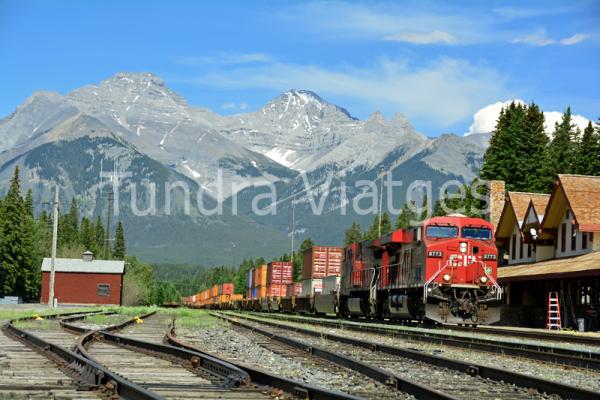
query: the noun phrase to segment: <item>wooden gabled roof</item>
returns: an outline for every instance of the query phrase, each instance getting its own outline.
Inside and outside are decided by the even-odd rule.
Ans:
[[[547,205],[551,195],[541,194],[536,194],[532,196],[524,217],[524,221],[523,225],[528,223],[530,224],[534,223],[537,227],[542,222]],[[535,221],[529,221],[529,215],[533,212],[535,216]]]
[[[508,192],[507,198],[496,230],[496,238],[506,238],[511,236],[514,226],[514,225],[518,223],[520,228],[527,214],[530,204],[532,202],[539,216],[541,209],[542,215],[549,197],[549,195],[535,193],[517,192]]]
[[[591,176],[560,174],[544,213],[544,218],[542,224],[542,229],[550,229],[557,228],[561,221],[567,207],[572,210],[574,222],[577,224],[579,231],[600,232],[600,177]]]

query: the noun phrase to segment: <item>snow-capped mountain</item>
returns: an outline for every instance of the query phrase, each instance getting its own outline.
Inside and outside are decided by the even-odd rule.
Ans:
[[[139,170],[132,171],[140,180],[152,176],[171,182],[178,178],[191,180],[215,198],[227,198],[235,193],[241,193],[240,208],[245,209],[257,182],[275,183],[282,192],[290,195],[302,189],[303,181],[298,172],[305,172],[318,188],[331,173],[336,181],[376,178],[382,168],[405,181],[415,178],[439,181],[448,178],[471,181],[476,175],[490,135],[477,134],[464,137],[446,135],[431,139],[418,132],[406,117],[399,113],[388,119],[376,111],[366,121],[355,118],[345,109],[326,101],[313,92],[293,89],[278,96],[257,111],[224,117],[205,108],[191,106],[180,96],[168,88],[162,79],[150,73],[120,73],[99,83],[77,89],[65,95],[47,92],[36,92],[15,109],[13,113],[0,121],[0,175],[7,178],[16,163],[24,163],[25,186],[39,187],[57,180],[73,194],[90,197],[90,170],[99,173],[98,163],[85,167],[82,160],[102,148],[108,162],[114,164],[120,156],[131,160],[143,158],[143,163],[122,162],[120,166]],[[298,222],[313,240],[341,238],[344,230],[357,216],[351,214],[328,219],[301,215],[311,210],[299,207]],[[241,231],[236,234],[234,217],[225,223],[218,223],[206,218],[179,221],[172,227],[213,222],[211,230],[216,238],[226,231],[233,242],[242,243]],[[279,218],[259,220],[260,226],[269,226],[285,237],[289,230],[285,204]],[[40,158],[39,153],[42,148],[49,154],[61,154],[54,162],[30,162]],[[69,162],[81,166],[86,172],[70,169]],[[336,210],[338,202],[331,200],[326,209]],[[297,198],[299,204],[307,204],[305,194]],[[137,248],[143,248],[149,243],[139,243]],[[349,191],[350,201],[357,193]]]

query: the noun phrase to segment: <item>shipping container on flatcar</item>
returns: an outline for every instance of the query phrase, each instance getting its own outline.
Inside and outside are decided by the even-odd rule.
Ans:
[[[337,275],[341,275],[343,260],[343,250],[341,247],[321,246],[314,246],[304,252],[302,256],[302,279],[305,280],[322,278],[326,276]]]
[[[267,278],[266,282],[267,286],[284,284],[283,285],[291,284],[293,281],[293,266],[291,262],[287,262],[273,261],[267,265]]]

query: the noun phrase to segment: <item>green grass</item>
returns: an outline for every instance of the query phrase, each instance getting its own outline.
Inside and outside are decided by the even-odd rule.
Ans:
[[[50,320],[26,320],[24,321],[17,321],[13,324],[16,328],[26,330],[52,330],[57,329],[56,321]]]
[[[81,312],[97,310],[99,309],[97,307],[83,308],[63,308],[51,309],[43,305],[38,305],[40,306],[35,306],[30,309],[20,309],[0,308],[0,320],[8,320],[34,316],[32,315],[37,314],[41,316],[63,313]]]
[[[210,316],[206,310],[178,309],[182,311],[176,314],[176,327],[186,328],[191,329],[208,329],[213,327],[222,325],[223,323],[220,319]]]
[[[109,315],[104,315],[101,314],[97,315],[91,315],[87,317],[82,321],[84,324],[107,325],[111,325],[120,323],[125,321],[131,319],[131,316],[123,314]]]

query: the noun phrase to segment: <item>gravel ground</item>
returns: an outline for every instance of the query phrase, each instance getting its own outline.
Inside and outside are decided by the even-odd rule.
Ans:
[[[259,335],[244,331],[237,331],[228,325],[197,329],[177,328],[178,338],[208,352],[233,361],[237,361],[263,369],[287,378],[326,388],[338,390],[357,395],[372,391],[377,394],[365,397],[376,399],[383,398],[382,393],[387,398],[410,399],[415,398],[378,383],[352,371],[338,368],[334,366],[326,367],[310,356],[293,358],[272,351],[258,344],[266,340]]]
[[[384,334],[368,333],[323,327],[315,325],[278,320],[279,323],[342,336],[351,334],[353,338],[375,341],[378,343],[416,350],[443,357],[498,368],[544,379],[600,392],[600,371],[594,371],[572,367],[534,361],[529,361],[523,358],[502,355],[470,349],[462,349],[455,347],[407,340],[399,337],[393,338]]]
[[[540,394],[536,391],[518,387],[512,385],[471,376],[454,370],[436,367],[426,363],[360,348],[326,339],[288,331],[244,320],[244,322],[267,330],[289,336],[308,344],[332,350],[380,367],[392,372],[398,376],[430,387],[434,387],[457,398],[474,400],[487,399],[560,399],[560,396]]]
[[[569,335],[565,334],[563,339],[554,341],[548,340],[539,340],[524,338],[520,338],[507,335],[501,337],[496,334],[488,334],[477,332],[454,331],[447,327],[442,329],[434,328],[424,328],[418,327],[378,323],[365,321],[366,322],[341,320],[332,321],[332,319],[328,319],[295,315],[280,315],[274,314],[268,316],[276,319],[291,318],[310,323],[310,320],[333,322],[350,325],[367,325],[373,327],[381,328],[400,332],[404,331],[413,333],[417,332],[444,335],[451,337],[462,338],[474,338],[487,340],[500,343],[504,343],[527,344],[537,346],[542,345],[546,347],[551,347],[595,353],[600,353],[600,346],[589,345],[569,342]],[[264,317],[265,313],[251,313],[255,316],[260,317]]]

